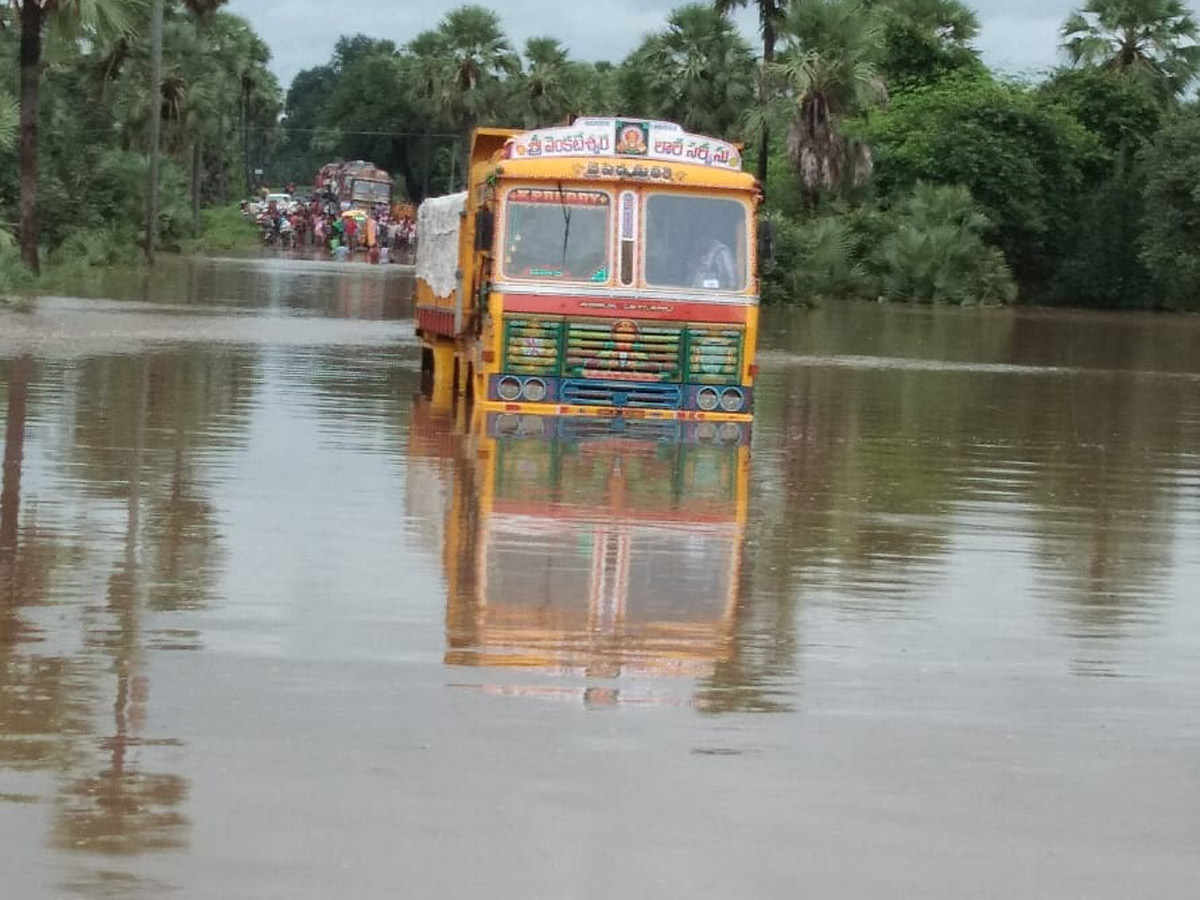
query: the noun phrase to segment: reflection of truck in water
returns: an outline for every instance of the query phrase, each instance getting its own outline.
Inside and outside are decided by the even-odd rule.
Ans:
[[[333,162],[322,167],[316,177],[314,187],[315,195],[327,204],[334,205],[340,210],[355,208],[368,210],[380,206],[389,207],[392,200],[392,182],[389,173],[366,161]]]
[[[440,547],[447,582],[446,663],[454,666],[530,668],[572,677],[575,681],[550,693],[575,692],[596,699],[595,687],[578,680],[627,676],[709,676],[732,657],[746,509],[749,449],[744,440],[723,444],[682,432],[670,437],[660,431],[670,423],[646,423],[622,434],[597,419],[528,417],[524,431],[494,417],[455,433],[450,416],[419,400],[412,416],[409,481],[410,504],[438,522],[428,537]]]

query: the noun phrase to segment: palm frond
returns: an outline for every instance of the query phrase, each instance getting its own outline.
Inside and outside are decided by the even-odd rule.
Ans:
[[[12,148],[15,142],[19,118],[18,107],[12,98],[0,93],[0,151],[6,151]]]

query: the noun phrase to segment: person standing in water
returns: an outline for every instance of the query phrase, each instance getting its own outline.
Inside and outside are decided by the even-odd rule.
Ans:
[[[378,221],[373,213],[366,221],[365,230],[365,242],[368,253],[368,261],[374,264],[379,262],[379,251],[378,240],[379,230]]]

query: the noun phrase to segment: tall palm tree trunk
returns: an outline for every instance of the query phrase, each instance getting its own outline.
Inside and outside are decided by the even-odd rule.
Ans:
[[[148,262],[153,264],[158,236],[159,176],[161,145],[163,21],[164,11],[164,0],[155,0],[151,20],[151,84],[152,96],[150,126],[150,154],[148,180],[145,254]]]
[[[20,45],[20,195],[19,206],[22,255],[26,263],[35,274],[39,273],[37,198],[38,174],[38,138],[41,58],[42,50],[44,11],[40,3],[26,2],[20,8],[21,36]]]
[[[191,178],[191,198],[193,231],[197,236],[200,232],[201,187],[202,173],[202,141],[198,138],[193,142],[192,153]]]
[[[763,26],[763,73],[760,73],[759,96],[760,103],[765,107],[768,97],[768,90],[765,75],[765,68],[773,62],[775,51],[776,36],[774,28],[770,24]],[[760,134],[759,153],[756,176],[765,197],[768,177],[769,137],[769,127],[764,119]]]

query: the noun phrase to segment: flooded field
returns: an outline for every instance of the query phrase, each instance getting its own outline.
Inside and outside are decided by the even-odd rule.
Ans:
[[[726,897],[1107,898],[1192,896],[1200,874],[1200,319],[855,306],[768,311],[753,442],[720,430],[683,440],[637,427],[606,436],[584,421],[559,423],[552,437],[524,419],[494,438],[421,399],[407,275],[398,270],[280,260],[216,260],[168,264],[149,277],[101,279],[72,298],[44,298],[30,314],[0,313],[0,410],[5,434],[0,526],[0,869],[7,898]]]

